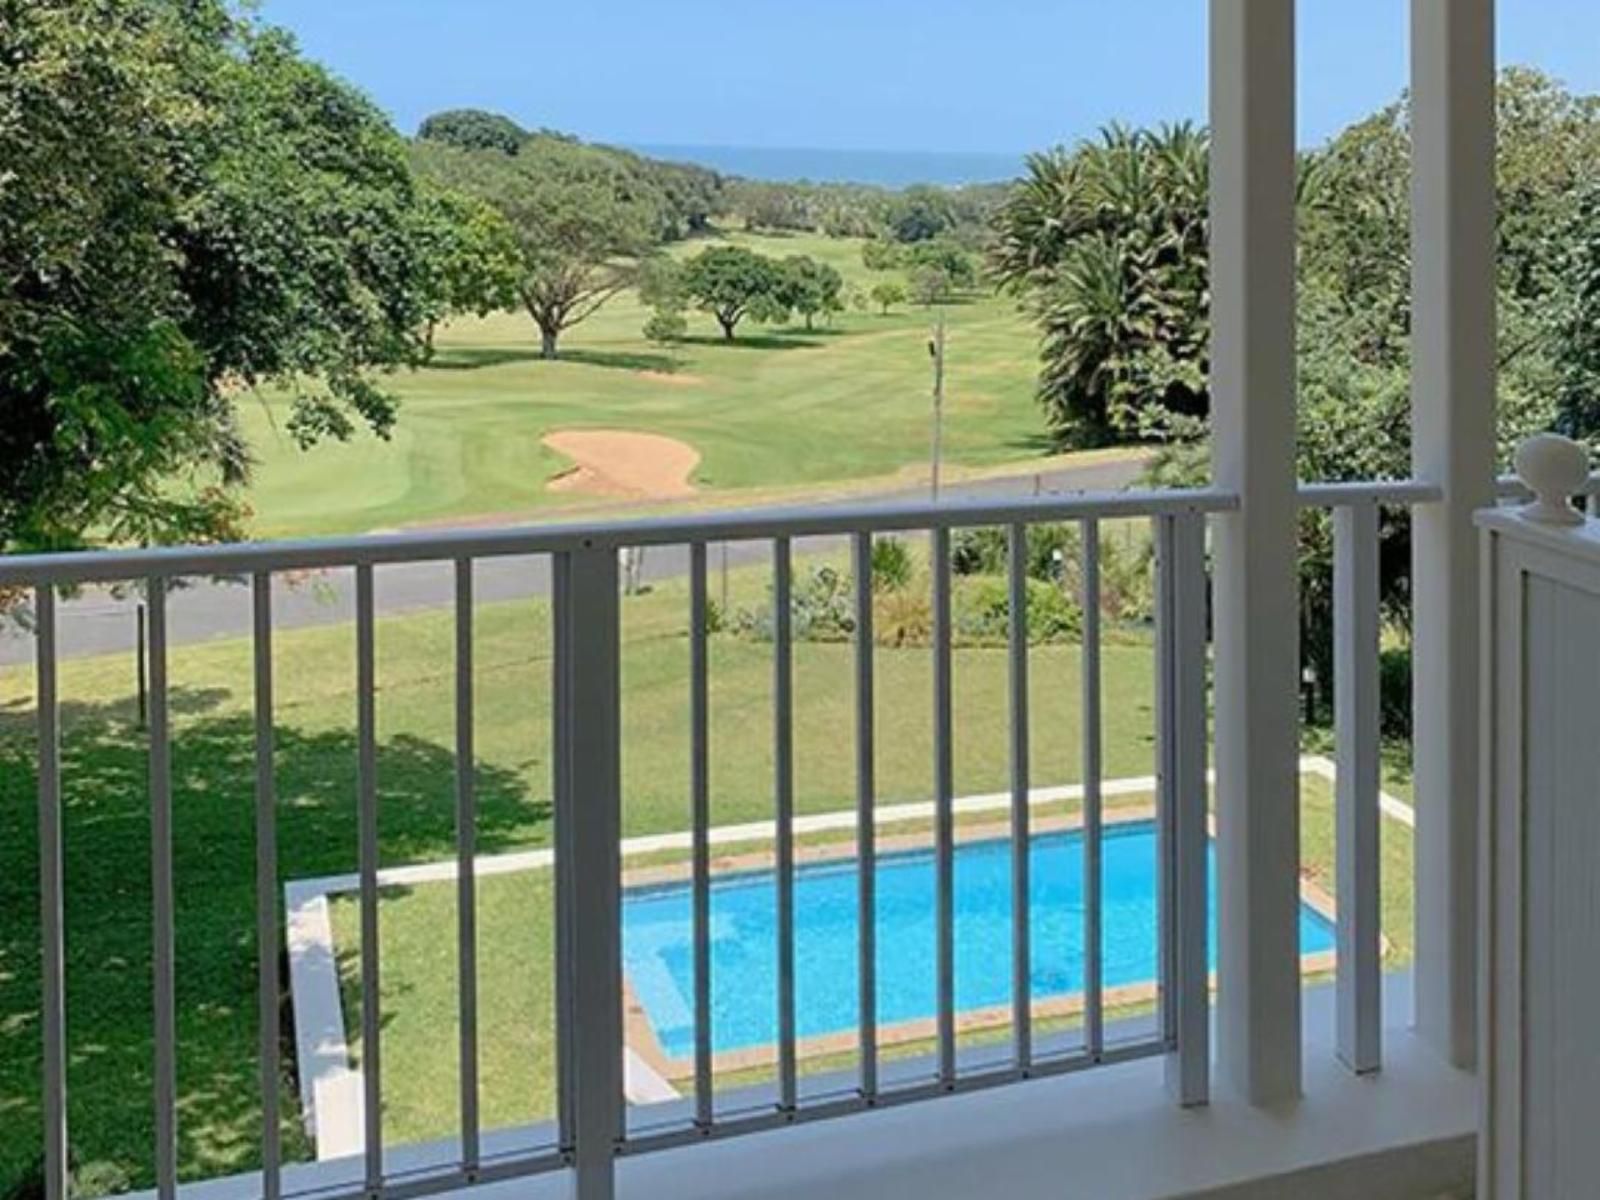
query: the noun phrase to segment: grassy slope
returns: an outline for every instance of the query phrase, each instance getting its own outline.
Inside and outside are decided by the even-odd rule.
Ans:
[[[252,786],[248,643],[220,641],[176,649],[172,656],[179,952],[181,1157],[189,1177],[246,1168],[256,1156]],[[134,729],[129,663],[115,657],[63,663],[68,902],[72,1120],[81,1161],[117,1163],[139,1184],[150,1183],[149,855],[143,736]],[[353,646],[348,628],[285,631],[277,637],[277,771],[285,878],[355,868]],[[25,671],[0,674],[0,1192],[37,1153],[39,1077],[37,877],[31,679]],[[446,614],[424,613],[379,622],[379,760],[384,862],[395,863],[446,856],[452,843],[451,629]],[[548,842],[548,609],[541,601],[483,606],[478,617],[480,838],[485,852]],[[685,592],[678,582],[626,604],[626,825],[630,834],[684,827],[687,811]],[[713,644],[714,821],[751,820],[771,813],[770,647],[720,637]],[[846,645],[801,645],[795,659],[797,799],[802,812],[849,804],[852,715]],[[886,799],[926,795],[930,775],[929,660],[924,650],[882,650],[880,654],[881,789]],[[1005,787],[1005,655],[996,649],[957,653],[957,785],[965,792]],[[1147,646],[1136,640],[1106,648],[1107,771],[1127,775],[1150,771],[1152,657]],[[1034,771],[1041,782],[1077,775],[1077,653],[1059,645],[1033,655]],[[763,575],[734,572],[734,602],[750,602],[762,592]]]
[[[441,332],[436,366],[391,380],[404,408],[391,443],[368,436],[302,453],[282,433],[286,409],[281,399],[242,404],[246,430],[261,459],[252,497],[260,535],[349,532],[472,514],[526,512],[574,502],[545,491],[546,482],[568,464],[539,443],[546,431],[570,427],[618,427],[670,434],[694,444],[704,456],[696,480],[712,492],[861,479],[926,466],[930,377],[926,344],[931,317],[927,310],[904,306],[887,316],[849,311],[810,334],[799,327],[777,331],[745,322],[735,343],[724,343],[710,315],[691,313],[690,343],[669,354],[643,339],[640,329],[648,313],[629,292],[563,338],[563,362],[539,361],[535,326],[522,315],[459,322]],[[949,306],[946,455],[953,465],[988,466],[1035,455],[1044,449],[1033,389],[1037,354],[1032,329],[1009,300],[985,296]],[[804,253],[831,262],[852,282],[868,289],[875,278],[860,265],[860,240],[738,235],[729,239],[773,255]],[[678,254],[696,253],[705,241],[675,247]]]

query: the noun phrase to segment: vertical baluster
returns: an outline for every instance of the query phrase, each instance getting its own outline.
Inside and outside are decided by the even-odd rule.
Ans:
[[[455,767],[457,902],[457,950],[459,1049],[459,1108],[462,1169],[471,1180],[480,1166],[480,1140],[478,1018],[476,846],[477,806],[475,787],[474,690],[474,564],[471,558],[458,558],[454,565],[455,599]]]
[[[1030,808],[1027,594],[1027,527],[1019,522],[1010,525],[1008,564],[1008,672],[1009,694],[1012,863],[1012,993],[1014,1058],[1019,1069],[1026,1073],[1032,1066],[1030,895]]]
[[[1102,873],[1103,838],[1101,677],[1100,564],[1099,522],[1091,517],[1082,522],[1082,744],[1084,892],[1084,943],[1085,1049],[1092,1058],[1100,1058],[1104,1048]]]
[[[42,1094],[45,1200],[66,1200],[68,1184],[65,1015],[64,890],[62,812],[55,592],[46,584],[35,591],[37,700],[38,830],[40,864],[43,1088]]]
[[[951,616],[950,532],[942,525],[933,531],[932,546],[935,834],[936,874],[936,937],[938,1069],[940,1081],[948,1088],[953,1088],[956,1080],[954,998],[954,827],[953,696],[951,650],[952,623]]]
[[[779,1104],[786,1110],[793,1110],[797,1102],[796,1068],[794,885],[793,806],[791,549],[788,537],[774,538],[774,746],[776,815],[779,1066]]]
[[[169,702],[168,691],[166,579],[155,577],[148,580],[150,701],[149,706],[149,786],[151,813],[154,1032],[155,1042],[154,1106],[155,1116],[155,1165],[158,1195],[167,1200],[176,1195],[177,1173],[176,1080],[175,920]]]
[[[860,1063],[860,1088],[870,1104],[878,1093],[878,1058],[876,989],[875,728],[872,533],[863,531],[853,536],[855,627],[856,759],[856,819],[858,879],[858,963]]]
[[[373,567],[367,563],[356,566],[356,619],[358,751],[357,778],[361,948],[362,1047],[361,1056],[363,1083],[365,1186],[370,1193],[378,1193],[383,1186],[379,909],[378,901],[379,831],[376,779],[376,701]]]
[[[714,1124],[710,888],[709,683],[707,633],[707,547],[698,541],[690,546],[690,667],[691,783],[695,1035],[695,1095],[696,1121],[707,1130]]]
[[[621,873],[620,674],[618,575],[614,548],[587,546],[556,556],[555,578],[557,785],[556,799],[559,981],[562,994],[559,1051],[563,1112],[562,1142],[575,1167],[577,1200],[613,1200],[615,1151],[626,1135],[622,1069],[623,1037],[620,896]]]
[[[1205,517],[1200,513],[1158,518],[1161,669],[1158,742],[1163,894],[1163,1002],[1170,1050],[1167,1063],[1168,1088],[1182,1105],[1205,1104],[1209,1095],[1209,998],[1207,848],[1209,838],[1206,769],[1206,632]]]
[[[262,1187],[264,1200],[277,1200],[281,1193],[281,1148],[279,1080],[281,1066],[279,1044],[280,996],[277,950],[279,931],[277,887],[278,863],[276,813],[271,584],[271,573],[261,572],[252,577],[252,603],[254,668],[255,802],[259,1084],[262,1106]]]
[[[1337,930],[1337,1045],[1340,1058],[1358,1074],[1377,1070],[1381,1062],[1379,720],[1379,571],[1378,508],[1371,504],[1358,504],[1334,510],[1334,610],[1335,674]]]

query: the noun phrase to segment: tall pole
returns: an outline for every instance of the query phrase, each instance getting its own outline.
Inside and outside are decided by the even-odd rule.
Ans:
[[[942,448],[942,419],[944,378],[945,318],[941,310],[936,327],[934,337],[929,343],[929,352],[934,364],[933,406],[931,456],[931,496],[933,503],[939,501]]]

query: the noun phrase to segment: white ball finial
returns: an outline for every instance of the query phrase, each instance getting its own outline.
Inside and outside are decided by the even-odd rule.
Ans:
[[[1585,517],[1570,503],[1570,498],[1584,490],[1590,471],[1588,453],[1582,445],[1563,436],[1547,433],[1530,437],[1518,446],[1515,456],[1515,467],[1521,479],[1535,495],[1535,500],[1521,508],[1523,518],[1542,524],[1572,526],[1583,524]]]

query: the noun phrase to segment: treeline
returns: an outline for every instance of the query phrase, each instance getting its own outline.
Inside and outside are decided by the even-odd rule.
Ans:
[[[1096,140],[1030,157],[1025,175],[997,212],[988,268],[1037,324],[1042,342],[1038,394],[1049,429],[1062,448],[1142,441],[1161,447],[1155,480],[1182,485],[1208,477],[1209,366],[1208,139],[1204,129],[1178,126],[1145,130],[1111,127]],[[1303,480],[1405,478],[1411,470],[1410,122],[1399,101],[1301,156],[1298,185],[1298,473]],[[1512,68],[1498,82],[1497,200],[1500,438],[1503,456],[1527,434],[1552,427],[1594,444],[1600,440],[1600,98],[1576,96],[1536,71]],[[1331,679],[1331,534],[1325,516],[1309,513],[1303,521],[1302,612],[1304,658],[1320,680]],[[1386,510],[1382,530],[1386,605],[1397,622],[1408,616],[1409,525],[1403,514]],[[1385,706],[1395,723],[1404,723],[1406,705]],[[1403,659],[1397,659],[1393,684],[1404,691]]]

